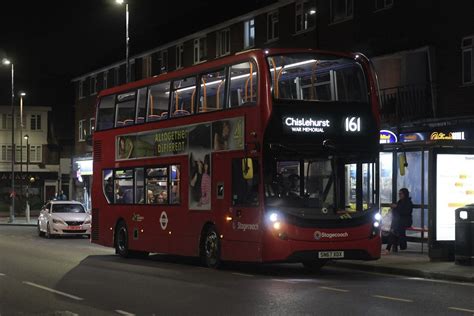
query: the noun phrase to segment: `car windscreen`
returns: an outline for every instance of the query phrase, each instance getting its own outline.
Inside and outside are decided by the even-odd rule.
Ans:
[[[52,207],[52,213],[85,213],[85,210],[83,206],[78,204],[53,204]]]

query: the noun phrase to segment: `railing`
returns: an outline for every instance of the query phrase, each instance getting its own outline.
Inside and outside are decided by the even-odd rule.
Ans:
[[[382,123],[397,124],[411,120],[414,120],[426,118],[431,118],[434,116],[433,109],[433,104],[432,91],[433,87],[431,83],[425,83],[427,84],[401,86],[383,89],[380,90],[381,110]]]

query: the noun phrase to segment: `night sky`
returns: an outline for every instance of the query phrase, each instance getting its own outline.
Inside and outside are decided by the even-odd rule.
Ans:
[[[24,90],[29,94],[25,105],[51,106],[54,110],[53,116],[61,117],[62,113],[70,111],[70,106],[75,102],[71,79],[88,72],[124,59],[125,55],[125,7],[115,4],[115,0],[18,1],[2,1],[0,16],[0,59],[6,56],[15,62],[15,91]],[[158,46],[255,9],[264,4],[275,2],[266,0],[228,1],[170,1],[148,0],[129,0],[130,14],[130,56]],[[10,105],[10,70],[4,66],[0,70],[0,105]]]

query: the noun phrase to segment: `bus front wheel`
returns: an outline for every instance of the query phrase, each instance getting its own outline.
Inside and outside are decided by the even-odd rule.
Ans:
[[[130,252],[128,246],[128,231],[125,222],[121,221],[117,226],[115,233],[115,247],[116,253],[120,255],[122,257],[127,258],[130,256]]]
[[[220,256],[220,239],[218,234],[214,226],[209,226],[206,231],[203,237],[204,237],[201,244],[201,255],[203,263],[208,267],[215,269],[219,267],[221,263]]]

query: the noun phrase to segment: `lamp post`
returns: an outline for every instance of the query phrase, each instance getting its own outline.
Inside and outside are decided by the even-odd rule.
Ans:
[[[20,99],[20,190],[20,194],[23,194],[23,184],[24,180],[23,173],[23,131],[24,127],[23,120],[23,99],[26,95],[27,94],[23,91],[19,93]]]
[[[28,199],[29,197],[29,184],[30,178],[28,174],[29,172],[29,138],[28,134],[25,134],[23,138],[26,140],[27,157],[26,158],[26,203],[25,210],[26,220],[28,224],[30,220],[30,208]]]
[[[125,3],[126,17],[125,15],[126,31],[126,37],[125,35],[126,43],[126,80],[127,84],[130,80],[130,76],[129,49],[129,10],[128,4],[129,3],[124,0],[114,0],[117,4],[121,5]]]
[[[15,218],[14,212],[15,208],[15,172],[14,168],[15,164],[15,154],[14,129],[15,115],[14,104],[15,97],[14,90],[14,65],[8,58],[2,58],[2,65],[11,65],[11,117],[12,115],[11,122],[11,134],[12,132],[11,141],[11,182],[11,195],[10,193],[11,201],[11,205],[9,222],[13,222]]]

